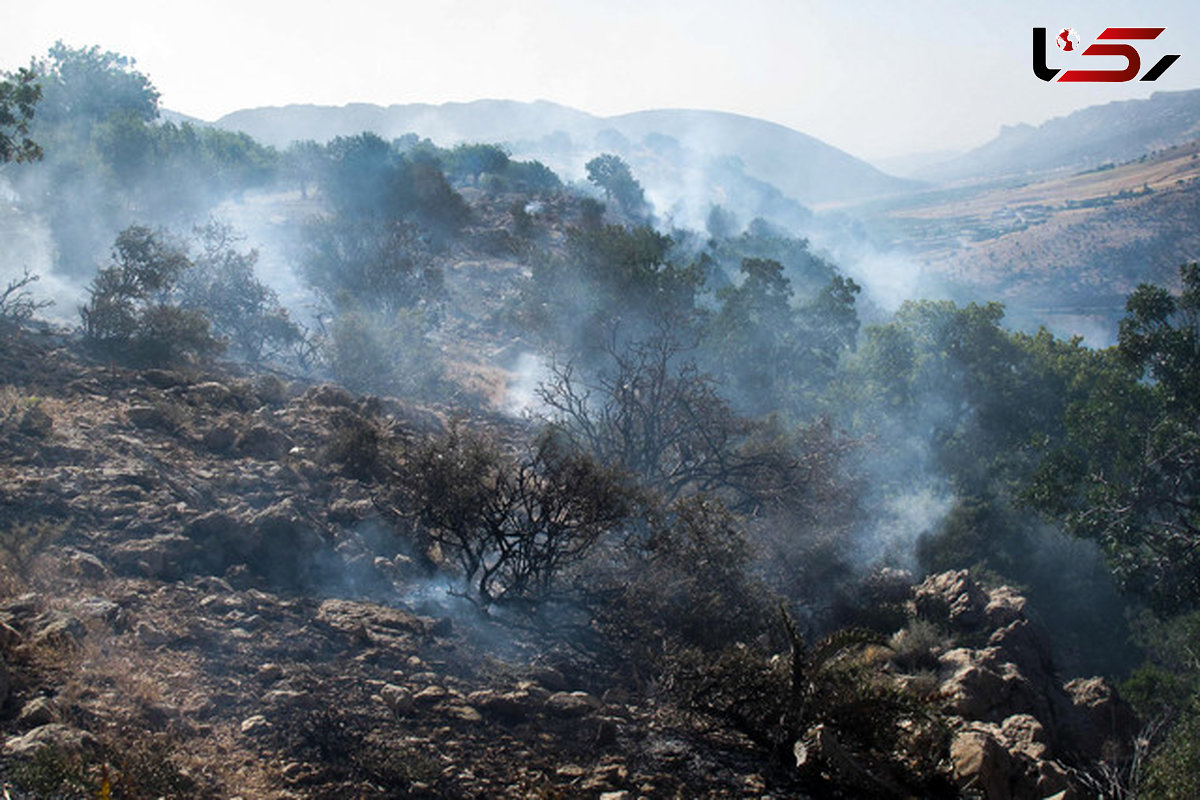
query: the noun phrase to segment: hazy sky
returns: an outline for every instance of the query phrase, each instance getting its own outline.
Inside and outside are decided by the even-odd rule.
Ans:
[[[716,109],[758,116],[787,125],[866,158],[977,145],[997,134],[1001,124],[1040,122],[1087,105],[1149,95],[1152,91],[1200,88],[1200,1],[1093,2],[835,0],[430,0],[420,3],[403,0],[151,2],[147,0],[0,0],[0,69],[14,69],[61,38],[72,47],[94,44],[132,56],[161,92],[163,106],[208,120],[240,108],[291,103],[393,103],[463,101],[483,98],[548,99],[604,116],[661,106]],[[1166,26],[1159,40],[1141,45],[1144,71],[1164,53],[1180,53],[1182,58],[1156,83],[1046,84],[1031,75],[1031,27],[1075,27],[1086,45],[1107,26]],[[1120,68],[1122,59],[1089,58],[1091,68]],[[1073,64],[1050,43],[1051,67]]]

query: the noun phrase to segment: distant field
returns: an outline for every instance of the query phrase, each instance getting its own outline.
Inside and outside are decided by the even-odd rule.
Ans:
[[[957,297],[1004,300],[1013,319],[1023,325],[1047,324],[1064,332],[1086,329],[1091,339],[1107,338],[1097,332],[1107,328],[1115,335],[1115,321],[1122,313],[1124,297],[1141,282],[1173,282],[1180,264],[1200,257],[1200,140],[1125,162],[1083,172],[1059,172],[998,181],[955,184],[903,197],[891,198],[854,210],[877,239],[918,259],[929,272],[948,283]]]

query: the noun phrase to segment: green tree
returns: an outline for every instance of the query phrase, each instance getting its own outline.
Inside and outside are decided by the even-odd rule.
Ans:
[[[1200,267],[1191,263],[1181,268],[1181,293],[1173,294],[1161,286],[1141,285],[1129,296],[1116,350],[1108,354],[1104,372],[1067,411],[1069,433],[1065,442],[1048,452],[1029,495],[1038,507],[1064,522],[1072,533],[1101,543],[1118,578],[1129,591],[1146,598],[1163,614],[1193,608],[1200,599],[1200,392]]]
[[[838,275],[809,302],[798,307],[794,303],[794,291],[781,263],[773,259],[749,258],[741,260],[741,284],[721,289],[715,294],[721,305],[709,325],[705,344],[717,374],[727,376],[735,388],[735,397],[740,407],[755,416],[784,410],[798,416],[812,407],[814,395],[823,390],[834,375],[842,355],[854,348],[858,327],[855,298],[860,289],[853,281]]]
[[[323,172],[327,165],[325,148],[313,140],[306,140],[292,143],[283,155],[283,173],[290,180],[295,182],[300,190],[302,199],[307,199],[309,186],[320,181]]]
[[[496,175],[505,171],[510,163],[510,155],[502,146],[491,144],[469,144],[463,143],[454,147],[446,156],[446,170],[448,177],[454,180],[469,179],[472,184],[478,185],[480,177],[487,174]]]
[[[423,299],[434,299],[440,292],[443,280],[417,224],[402,220],[358,219],[335,216],[311,221],[303,229],[301,256],[302,275],[333,311],[348,308],[389,312],[413,306]]]
[[[159,93],[147,76],[135,69],[135,59],[109,51],[102,51],[99,46],[72,48],[59,41],[50,48],[47,59],[37,60],[33,64],[43,84],[44,101],[38,124],[68,130],[85,139],[92,126],[107,119],[114,114],[129,113],[146,122],[157,119]]]
[[[254,275],[259,252],[252,250],[243,252],[236,250],[240,240],[231,227],[215,221],[196,230],[202,250],[189,268],[183,271],[178,280],[178,301],[181,308],[199,310],[209,320],[214,334],[224,342],[230,355],[255,363],[299,353],[305,335],[281,305],[275,292]]]
[[[35,107],[42,97],[42,89],[34,71],[21,67],[16,73],[6,73],[0,81],[0,164],[12,161],[21,162],[37,160],[42,157],[41,147],[29,137],[31,123],[35,114]]]
[[[509,161],[505,172],[505,176],[509,184],[514,191],[529,193],[538,193],[553,192],[562,188],[561,179],[548,167],[537,159],[527,161]]]
[[[585,164],[588,180],[604,190],[606,199],[610,203],[615,201],[625,213],[634,218],[644,218],[649,210],[641,185],[634,177],[628,164],[618,156],[611,154],[601,154]]]

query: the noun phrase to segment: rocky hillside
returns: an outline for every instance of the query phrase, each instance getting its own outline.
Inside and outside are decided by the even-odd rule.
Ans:
[[[849,796],[906,796],[902,785],[840,742],[836,726],[815,720],[782,764],[730,722],[688,709],[655,680],[635,680],[556,631],[488,618],[456,603],[442,588],[436,550],[424,547],[381,476],[346,443],[366,434],[404,446],[444,427],[444,411],[353,395],[340,388],[217,366],[137,371],[93,361],[68,336],[6,328],[0,358],[0,543],[4,560],[0,626],[3,769],[17,796],[94,796],[109,779],[117,797],[583,797],[619,800],[689,797],[803,797],[821,785]],[[860,678],[919,703],[926,721],[899,741],[936,765],[929,783],[945,796],[1084,797],[1104,764],[1115,770],[1130,759],[1137,721],[1104,680],[1060,676],[1021,596],[1006,587],[984,589],[963,572],[932,575],[917,585],[905,574],[880,575],[881,602],[902,610],[903,629],[888,641],[841,656]]]

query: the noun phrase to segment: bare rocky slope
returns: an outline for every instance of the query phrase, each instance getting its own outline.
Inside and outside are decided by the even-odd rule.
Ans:
[[[677,708],[650,685],[633,686],[549,636],[459,610],[435,587],[427,554],[413,547],[405,515],[388,502],[384,478],[356,472],[336,457],[338,432],[363,419],[399,444],[442,427],[445,411],[353,395],[340,388],[214,365],[142,372],[96,362],[64,335],[6,328],[0,354],[0,534],[5,564],[0,616],[2,765],[14,796],[97,796],[107,769],[119,797],[588,797],[592,798],[799,797],[814,773],[848,796],[889,796],[893,790],[846,755],[830,732],[817,725],[795,748],[796,768],[779,768],[740,733]],[[880,677],[924,696],[943,726],[941,769],[954,792],[981,797],[1083,797],[1095,764],[1128,758],[1138,723],[1103,679],[1070,680],[1055,673],[1047,643],[1025,613],[1023,597],[1006,588],[983,589],[965,573],[945,573],[915,585],[904,575],[890,575],[891,594],[937,635],[914,642],[913,629],[861,657]]]

